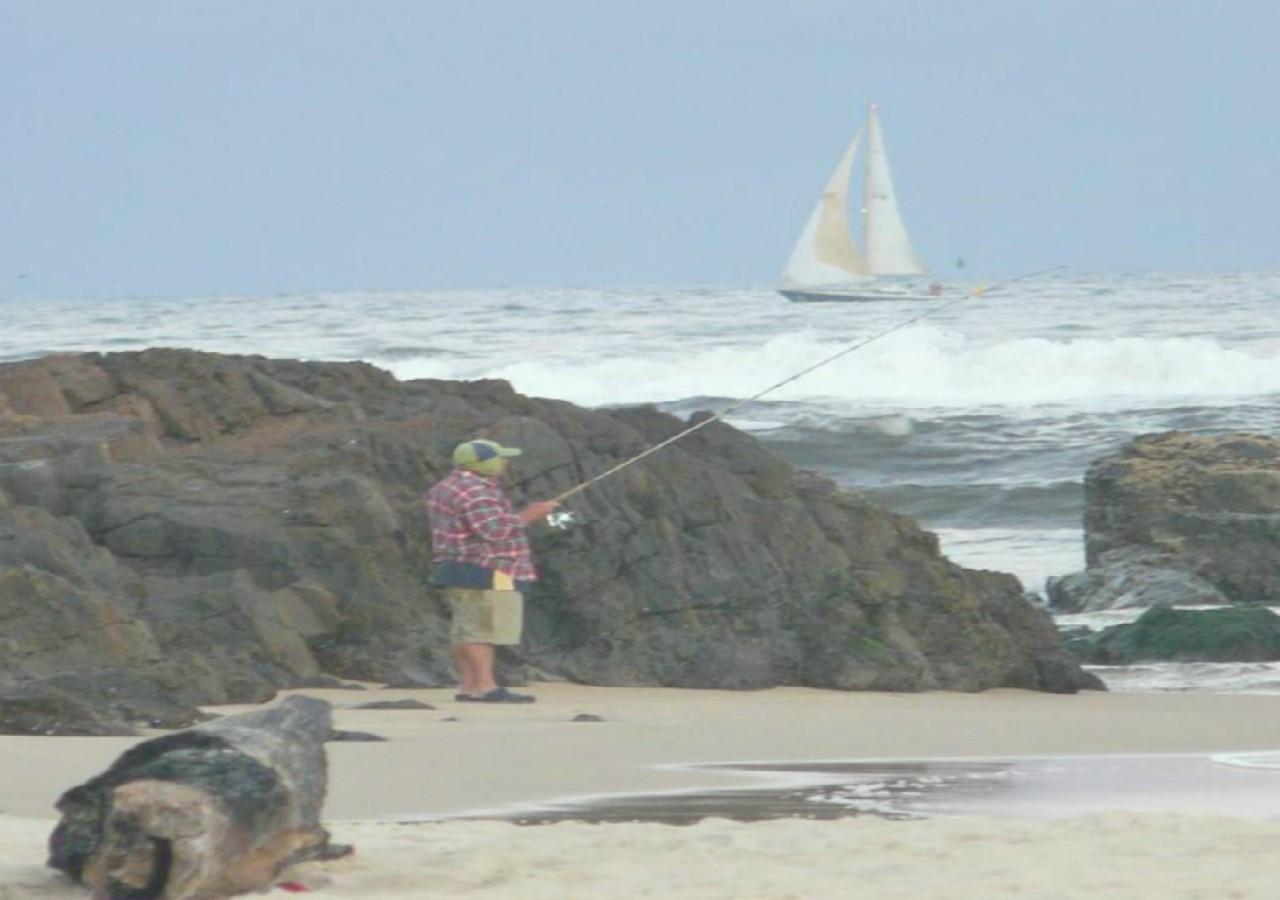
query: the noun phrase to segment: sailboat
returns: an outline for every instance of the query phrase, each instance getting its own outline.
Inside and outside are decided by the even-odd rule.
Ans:
[[[779,293],[795,302],[925,299],[937,295],[940,285],[930,285],[928,293],[911,289],[910,281],[892,284],[879,276],[920,276],[928,272],[915,253],[898,210],[876,105],[869,105],[866,121],[849,143],[805,225],[787,263]],[[847,204],[853,162],[864,134],[868,138],[863,189],[862,223],[865,254],[858,249],[850,230]]]

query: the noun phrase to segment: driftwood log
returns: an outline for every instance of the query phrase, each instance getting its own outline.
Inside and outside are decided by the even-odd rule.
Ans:
[[[328,782],[324,744],[331,731],[330,704],[315,698],[289,697],[276,707],[233,716],[134,745],[97,777],[64,793],[56,805],[62,817],[51,836],[48,864],[94,890],[95,897],[116,900],[209,900],[270,887],[281,868],[304,859],[340,855],[350,849],[332,846],[319,820]]]

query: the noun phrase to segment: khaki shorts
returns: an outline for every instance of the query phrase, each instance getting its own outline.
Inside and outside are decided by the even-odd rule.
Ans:
[[[444,594],[452,610],[452,620],[450,638],[453,644],[478,643],[500,645],[517,645],[521,641],[523,620],[523,597],[521,592],[448,587]]]

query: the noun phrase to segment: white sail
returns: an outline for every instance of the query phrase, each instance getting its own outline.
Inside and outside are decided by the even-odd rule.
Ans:
[[[927,271],[914,252],[898,209],[876,108],[872,103],[867,113],[868,153],[864,187],[863,225],[866,248],[866,259],[870,272],[875,275],[910,274],[922,274]]]
[[[789,285],[815,286],[845,283],[866,278],[871,271],[854,243],[849,230],[847,204],[851,167],[862,133],[860,128],[850,142],[828,181],[820,198],[812,211],[787,263],[782,282]]]

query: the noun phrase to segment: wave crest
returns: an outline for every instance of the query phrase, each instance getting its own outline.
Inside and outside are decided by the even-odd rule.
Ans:
[[[1029,406],[1061,403],[1096,408],[1142,401],[1251,398],[1280,393],[1280,346],[1256,346],[1252,352],[1229,348],[1210,337],[1032,339],[976,340],[930,324],[903,329],[768,393],[772,400],[842,399],[862,404],[916,407]],[[629,355],[623,346],[608,357],[567,353],[477,369],[475,359],[386,360],[398,377],[503,378],[523,393],[566,400],[587,406],[672,401],[699,395],[746,397],[781,382],[841,350],[841,346],[808,331],[781,335],[756,346],[725,346],[680,353],[678,347],[641,348]]]

